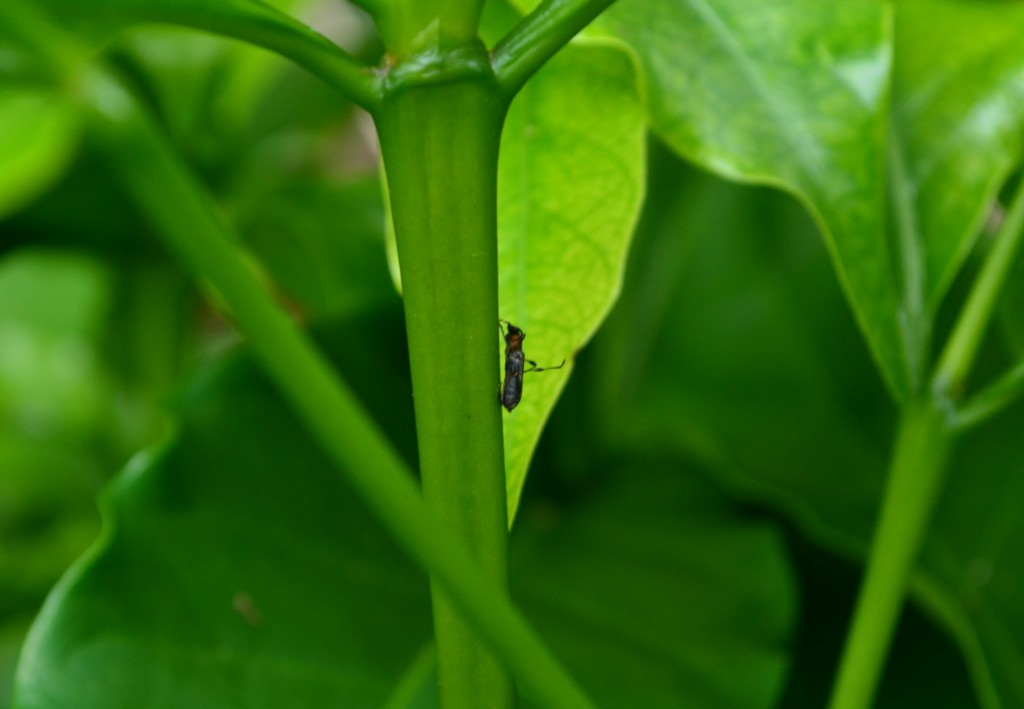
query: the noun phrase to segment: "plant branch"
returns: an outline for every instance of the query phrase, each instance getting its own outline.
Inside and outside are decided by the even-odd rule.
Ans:
[[[400,0],[390,0],[386,3],[374,3],[374,15],[389,53],[401,60],[411,54],[424,51],[442,51],[478,41],[478,30],[483,0]]]
[[[446,75],[446,81],[397,86],[375,115],[386,171],[401,273],[415,405],[421,478],[425,500],[453,527],[493,582],[508,585],[507,510],[501,410],[498,404],[497,163],[501,128],[507,106],[483,62],[480,73]],[[515,683],[433,578],[433,606],[441,705],[445,707],[515,707]]]
[[[1016,258],[1024,230],[1024,180],[1022,180],[1013,199],[1009,213],[996,236],[995,241],[939,360],[932,386],[936,396],[948,401],[959,397],[996,305],[1004,283]]]
[[[499,84],[508,97],[514,96],[530,77],[578,33],[615,0],[545,0],[508,33],[491,51],[491,63]]]
[[[380,99],[379,82],[373,69],[362,64],[325,37],[289,15],[257,0],[219,0],[215,2],[195,3],[178,0],[163,0],[159,2],[126,2],[122,0],[101,0],[87,4],[90,16],[104,14],[121,21],[169,23],[201,30],[245,41],[268,49],[302,66],[366,110],[372,111]],[[68,13],[84,11],[77,0],[58,0],[62,10],[66,4]]]
[[[541,704],[552,706],[590,706],[588,701],[509,600],[506,591],[485,575],[447,522],[442,521],[423,501],[412,475],[352,394],[313,345],[253,277],[232,240],[218,220],[213,206],[132,95],[110,74],[96,68],[88,74],[82,91],[92,111],[93,130],[124,184],[168,246],[197,278],[208,279],[229,307],[231,315],[265,369],[309,429],[388,530],[417,562],[429,571],[438,586]]]
[[[927,401],[914,400],[907,404],[903,414],[880,516],[870,550],[866,577],[860,591],[830,704],[831,709],[866,709],[871,705],[904,599],[907,582],[940,489],[950,440],[946,415]]]
[[[1024,361],[1021,361],[1002,377],[971,398],[961,406],[956,408],[953,420],[956,428],[961,429],[969,428],[994,415],[1020,398],[1024,393]]]

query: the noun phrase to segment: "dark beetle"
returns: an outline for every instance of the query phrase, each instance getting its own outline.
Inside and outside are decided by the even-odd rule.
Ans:
[[[505,356],[505,376],[503,385],[499,393],[499,403],[510,412],[518,405],[522,396],[523,374],[532,371],[544,371],[548,369],[558,369],[565,365],[565,360],[556,367],[539,368],[534,361],[526,359],[522,347],[522,343],[525,338],[525,332],[508,322],[499,320],[499,327],[506,343]],[[500,327],[503,322],[507,327],[507,332]],[[532,365],[529,369],[524,369],[524,364]]]

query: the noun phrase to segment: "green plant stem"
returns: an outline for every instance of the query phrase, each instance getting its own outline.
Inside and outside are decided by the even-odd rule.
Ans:
[[[959,397],[1019,247],[1024,226],[1024,186],[1022,182],[1010,210],[937,365],[929,390],[906,403],[881,513],[870,552],[866,577],[861,589],[830,704],[833,709],[862,709],[871,705],[903,601],[907,581],[941,487],[943,471],[955,430],[999,407],[1021,390],[1024,371],[1020,366],[959,414],[952,403]],[[920,260],[919,244],[913,239],[913,224],[906,195],[897,193],[897,210],[902,232],[905,264],[910,266],[907,316],[913,316],[923,303],[915,289],[923,277],[915,263]],[[894,154],[894,182],[903,183],[899,168],[899,155]]]
[[[390,0],[386,7],[381,3],[374,3],[378,11],[374,14],[390,55],[404,60],[408,55],[420,51],[441,51],[475,42],[478,38],[478,29],[484,0],[395,0]]]
[[[866,576],[858,597],[851,628],[848,634],[830,704],[831,709],[866,709],[872,702],[903,602],[908,579],[940,489],[951,438],[946,415],[926,400],[913,400],[906,405],[901,422],[880,516],[870,551]]]
[[[507,522],[501,412],[497,399],[499,384],[496,193],[498,146],[507,104],[486,72],[477,77],[399,88],[386,98],[376,119],[386,170],[401,271],[415,405],[422,486],[425,500],[456,530],[494,584],[507,585]],[[433,577],[432,584],[441,702],[443,707],[514,707],[516,699],[511,677],[453,606],[441,584]]]
[[[491,63],[498,83],[509,97],[514,96],[532,75],[561,48],[615,0],[545,0],[509,32],[491,51]]]
[[[957,429],[965,429],[975,425],[995,414],[1021,397],[1024,392],[1024,361],[1022,361],[988,387],[971,398],[955,410],[954,422]]]
[[[220,294],[263,367],[311,431],[388,530],[417,562],[430,571],[434,580],[538,701],[545,706],[589,706],[586,699],[510,602],[505,591],[485,574],[447,523],[423,502],[412,476],[365,411],[314,346],[257,282],[217,218],[213,207],[135,99],[109,73],[93,69],[83,81],[84,100],[92,108],[92,130],[127,188],[168,246],[198,278],[207,279]]]
[[[995,308],[1000,293],[1017,255],[1024,232],[1024,180],[1018,187],[1008,214],[996,237],[995,242],[986,260],[940,358],[933,381],[933,389],[940,398],[947,400],[959,397]]]
[[[51,4],[67,10],[67,14],[83,12],[82,8],[87,7],[90,18],[106,15],[117,21],[154,22],[176,24],[242,40],[265,48],[290,59],[305,68],[363,108],[370,110],[377,105],[380,95],[378,78],[372,69],[363,65],[331,41],[294,18],[266,4],[249,0],[222,0],[201,3],[170,0],[163,2],[121,2],[82,3],[77,0],[50,0]]]
[[[407,709],[416,705],[416,699],[424,687],[434,683],[436,676],[436,648],[433,643],[429,643],[423,647],[403,674],[382,709]]]

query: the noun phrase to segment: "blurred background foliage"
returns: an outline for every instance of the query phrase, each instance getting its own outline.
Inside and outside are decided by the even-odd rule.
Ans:
[[[823,241],[805,211],[791,198],[766,189],[735,186],[688,166],[651,138],[646,206],[631,251],[623,293],[607,323],[584,351],[538,448],[514,535],[513,586],[524,607],[586,686],[610,705],[626,706],[642,686],[665,706],[684,696],[699,706],[822,706],[827,695],[859,578],[857,563],[871,528],[896,414],[841,291]],[[167,514],[204,547],[191,562],[251,573],[267,563],[260,550],[297,554],[326,532],[303,515],[306,499],[281,482],[281,471],[328,469],[252,367],[222,314],[172,261],[108,174],[102,156],[76,138],[78,127],[44,98],[5,87],[0,108],[0,150],[24,151],[24,180],[4,193],[0,226],[0,703],[9,696],[18,649],[48,590],[101,532],[96,495],[139,450],[158,445],[163,453],[136,463],[153,483],[177,474],[175,492],[188,501],[212,469],[226,475],[203,508],[184,503]],[[400,302],[387,276],[376,149],[369,119],[307,74],[258,49],[181,30],[87,28],[151,107],[247,246],[253,268],[298,319],[310,325],[400,450],[414,464],[415,445]],[[976,636],[948,600],[962,599],[989,628],[1022,615],[1011,542],[1019,530],[1020,428],[1024,407],[1017,406],[963,445],[915,586],[920,601],[903,618],[877,706],[979,706],[967,668],[984,677]],[[324,594],[313,581],[341,584],[337,567],[305,567],[309,633],[326,614],[368,609],[364,640],[401,619],[412,631],[382,638],[371,653],[359,644],[345,647],[363,679],[343,690],[371,705],[385,699],[430,632],[424,594],[403,593],[421,582],[342,489],[327,496],[352,514],[361,532],[330,531],[380,552],[361,566],[368,588],[402,588],[392,597]],[[165,511],[153,490],[127,475],[107,495],[142,544],[121,568],[173,576],[173,543],[138,510]],[[1023,351],[1024,272],[1015,281],[977,375],[983,381]],[[338,28],[344,46],[374,58],[378,53],[362,16],[353,14],[319,24]],[[237,500],[243,486],[253,500],[279,500],[279,511],[257,513],[258,541],[246,524],[206,526],[212,509],[228,520],[251,509]],[[939,316],[944,328],[977,264],[971,259]],[[1020,668],[1013,639],[994,652],[1004,678]],[[264,577],[284,574],[276,567],[251,581],[269,583],[285,607],[296,600]],[[970,531],[982,516],[1002,531],[985,539]],[[306,521],[310,529],[281,541],[271,531]],[[326,640],[316,664],[348,656]],[[256,612],[236,602],[235,614],[258,626]],[[171,613],[147,627],[173,633]],[[661,613],[685,607],[706,622]],[[196,583],[194,594],[230,592]],[[358,558],[365,546],[334,550]]]

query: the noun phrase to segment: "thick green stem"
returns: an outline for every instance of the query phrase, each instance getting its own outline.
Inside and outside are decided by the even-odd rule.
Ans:
[[[132,96],[105,72],[92,71],[83,89],[94,116],[93,129],[124,182],[165,242],[197,277],[208,280],[221,296],[266,371],[314,435],[393,536],[432,575],[436,583],[488,641],[538,703],[544,706],[589,707],[587,699],[508,600],[505,590],[485,574],[450,528],[423,501],[413,479],[385,438],[327,362],[254,278],[235,245],[218,222],[214,209]],[[504,503],[499,523],[504,526]]]
[[[497,399],[499,381],[496,189],[498,148],[506,104],[487,73],[478,76],[393,90],[376,117],[386,169],[400,263],[412,375],[424,499],[460,534],[492,582],[507,586],[507,526],[501,415]],[[440,583],[432,583],[442,707],[515,706],[514,686],[506,670],[454,608]]]
[[[414,53],[426,51],[442,51],[475,42],[484,0],[388,0],[388,2],[373,2],[372,12],[391,56],[402,59]]]
[[[831,709],[866,709],[873,699],[903,603],[906,586],[940,489],[951,438],[945,413],[934,407],[930,401],[909,401],[903,414],[880,517],[869,555],[867,573],[858,598],[851,629],[848,635],[830,705]]]

